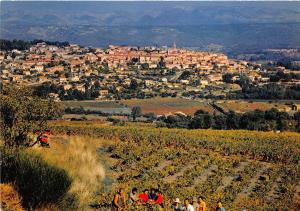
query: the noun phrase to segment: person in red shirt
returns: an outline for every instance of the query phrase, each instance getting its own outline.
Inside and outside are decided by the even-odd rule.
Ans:
[[[49,139],[49,135],[50,133],[46,131],[46,132],[41,133],[39,137],[38,138],[39,141],[42,147],[50,147],[48,140]]]
[[[139,196],[140,199],[142,204],[144,204],[148,202],[149,198],[148,197],[148,193],[149,193],[148,189],[145,189]]]
[[[48,136],[44,134],[43,134],[40,140],[42,146],[45,145],[49,144],[48,143]]]
[[[155,202],[155,204],[159,204],[163,209],[164,198],[161,192],[161,191],[158,190],[157,192],[157,196]]]
[[[45,130],[47,131],[43,132],[36,130],[35,133],[35,142],[31,145],[30,145],[31,147],[38,143],[41,145],[39,146],[46,147],[50,147],[49,142],[49,140],[50,130]]]

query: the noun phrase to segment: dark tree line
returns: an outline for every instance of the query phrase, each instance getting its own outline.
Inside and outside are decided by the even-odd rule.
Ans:
[[[60,47],[67,46],[70,44],[67,42],[52,41],[36,40],[29,41],[17,40],[10,40],[0,39],[0,49],[2,50],[9,51],[14,49],[21,50],[27,50],[32,46],[37,44],[38,43],[44,42],[49,45],[54,45]]]
[[[300,66],[294,63],[294,60],[298,60],[294,58],[295,59],[289,58],[283,58],[281,59],[277,62],[277,66],[282,66],[288,69],[294,70],[298,70]]]
[[[270,81],[273,82],[277,82],[281,80],[285,81],[289,81],[293,79],[300,79],[300,73],[296,73],[292,72],[290,73],[285,73],[281,71],[278,71],[277,73],[270,76]]]
[[[246,75],[238,75],[240,79],[234,82],[232,78],[238,74],[234,74],[228,73],[223,75],[223,81],[226,83],[236,83],[241,86],[242,90],[237,92],[232,92],[227,95],[228,98],[233,99],[231,98],[240,99],[279,99],[277,100],[285,99],[296,100],[300,99],[300,85],[295,84],[290,86],[286,86],[277,84],[271,82],[277,82],[281,80],[284,81],[289,81],[293,79],[300,79],[300,73],[285,73],[279,70],[277,73],[270,76],[271,83],[268,83],[261,86],[258,86],[252,83]],[[210,97],[214,98],[213,96]]]
[[[247,112],[242,114],[231,111],[225,114],[210,114],[207,112],[202,110],[198,110],[194,115],[194,117],[177,114],[168,116],[163,116],[158,119],[159,121],[164,123],[166,127],[173,128],[203,129],[213,128],[211,129],[222,129],[226,130],[235,129],[258,130],[264,131],[279,130],[283,131],[285,130],[300,131],[300,112],[297,112],[292,116],[285,112],[282,112],[275,108],[264,111],[260,110],[256,110]]]
[[[260,86],[256,86],[252,85],[246,86],[248,85],[242,86],[242,93],[238,94],[237,95],[238,98],[251,99],[285,99],[296,100],[300,99],[300,85],[294,85],[287,87],[280,86],[276,84],[271,83]]]

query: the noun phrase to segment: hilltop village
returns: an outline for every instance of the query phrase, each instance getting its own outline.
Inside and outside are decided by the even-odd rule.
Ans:
[[[237,60],[232,60],[222,53],[203,52],[177,48],[175,42],[171,48],[159,47],[109,46],[105,49],[95,48],[87,48],[74,44],[69,44],[61,46],[47,44],[43,41],[25,50],[19,50],[15,49],[7,51],[2,50],[0,54],[1,72],[1,84],[15,84],[39,87],[39,91],[58,100],[113,99],[150,98],[155,96],[195,98],[199,97],[218,98],[222,99],[232,97],[232,93],[241,93],[245,85],[252,87],[262,87],[270,83],[279,85],[283,87],[292,87],[300,83],[300,78],[299,74],[282,66],[265,67],[260,64]]]

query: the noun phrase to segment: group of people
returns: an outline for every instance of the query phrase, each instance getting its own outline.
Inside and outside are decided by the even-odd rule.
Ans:
[[[148,189],[143,190],[139,195],[137,188],[133,188],[128,197],[128,201],[125,192],[122,187],[115,195],[112,204],[112,211],[121,211],[126,210],[126,206],[134,206],[143,205],[150,208],[154,205],[158,205],[162,210],[164,207],[164,198],[161,191],[153,188],[149,191]],[[206,201],[205,203],[204,197],[201,196],[197,198],[195,196],[191,201],[187,197],[182,204],[179,198],[174,199],[171,210],[176,211],[207,211]],[[225,209],[220,201],[217,204],[215,211],[225,211]]]
[[[112,202],[112,211],[116,211],[125,210],[127,205],[129,206],[133,206],[142,205],[151,207],[153,205],[157,205],[163,208],[164,200],[164,198],[160,190],[152,188],[150,191],[146,189],[139,194],[137,188],[133,188],[129,195],[128,200],[126,200],[126,195],[124,191],[125,190],[121,188],[115,196]]]
[[[190,203],[190,201],[188,198],[185,199],[183,204],[181,203],[179,198],[176,198],[171,207],[173,211],[207,211],[207,207],[203,197],[201,196],[197,199],[195,196],[191,201],[193,203]],[[225,208],[223,207],[221,202],[219,201],[217,204],[215,211],[225,211]]]

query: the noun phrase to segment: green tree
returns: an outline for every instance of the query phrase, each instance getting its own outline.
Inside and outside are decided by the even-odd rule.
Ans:
[[[201,128],[203,129],[207,129],[211,127],[212,125],[212,120],[213,120],[211,115],[209,114],[201,114],[196,116],[195,116],[192,120],[189,126],[190,128],[195,129]]]
[[[134,106],[132,109],[132,110],[131,114],[134,121],[136,120],[136,117],[138,117],[142,115],[142,111],[140,106]]]
[[[130,89],[135,90],[138,88],[138,84],[136,80],[134,79],[132,79],[130,83]]]
[[[222,75],[222,78],[223,82],[228,83],[232,83],[233,74],[229,73],[225,73],[227,74]]]
[[[47,120],[53,119],[61,116],[61,109],[56,103],[51,100],[44,100],[38,97],[33,95],[33,91],[29,88],[21,87],[15,87],[11,86],[9,87],[5,87],[0,93],[0,114],[1,118],[0,125],[1,130],[0,132],[6,146],[18,146],[25,145],[28,140],[28,134],[36,130],[45,130],[47,127]]]
[[[94,84],[96,90],[99,90],[101,87],[99,80],[96,80]]]
[[[149,64],[147,63],[142,63],[141,66],[142,69],[145,70],[149,69]]]
[[[166,68],[166,63],[163,57],[160,57],[160,60],[157,66],[157,68],[162,69]]]
[[[284,112],[279,112],[278,114],[277,125],[277,129],[282,131],[287,130],[291,129],[290,128],[290,123],[289,118],[290,118],[288,113]]]
[[[194,114],[194,116],[203,115],[203,114],[207,114],[209,113],[201,109],[197,110]]]
[[[213,128],[216,129],[227,129],[226,124],[226,116],[222,114],[220,115],[216,115],[215,114],[214,119],[213,123],[214,121]]]
[[[226,121],[227,129],[239,129],[239,126],[240,116],[234,112],[235,111],[230,110],[227,115]]]
[[[277,120],[278,117],[280,112],[277,110],[279,109],[273,108],[270,109],[265,111],[265,119],[268,120]]]
[[[189,128],[191,123],[191,119],[190,116],[188,116],[178,113],[179,114],[171,115],[167,116],[165,120],[164,121],[167,125],[167,127],[172,128]]]
[[[296,125],[297,128],[296,129],[299,133],[300,131],[300,111],[299,111],[294,114],[294,118],[297,122],[297,127]]]
[[[240,119],[239,127],[243,129],[255,130],[259,130],[261,128],[261,124],[264,124],[265,120],[265,112],[257,109],[256,110],[247,112],[242,115]]]

